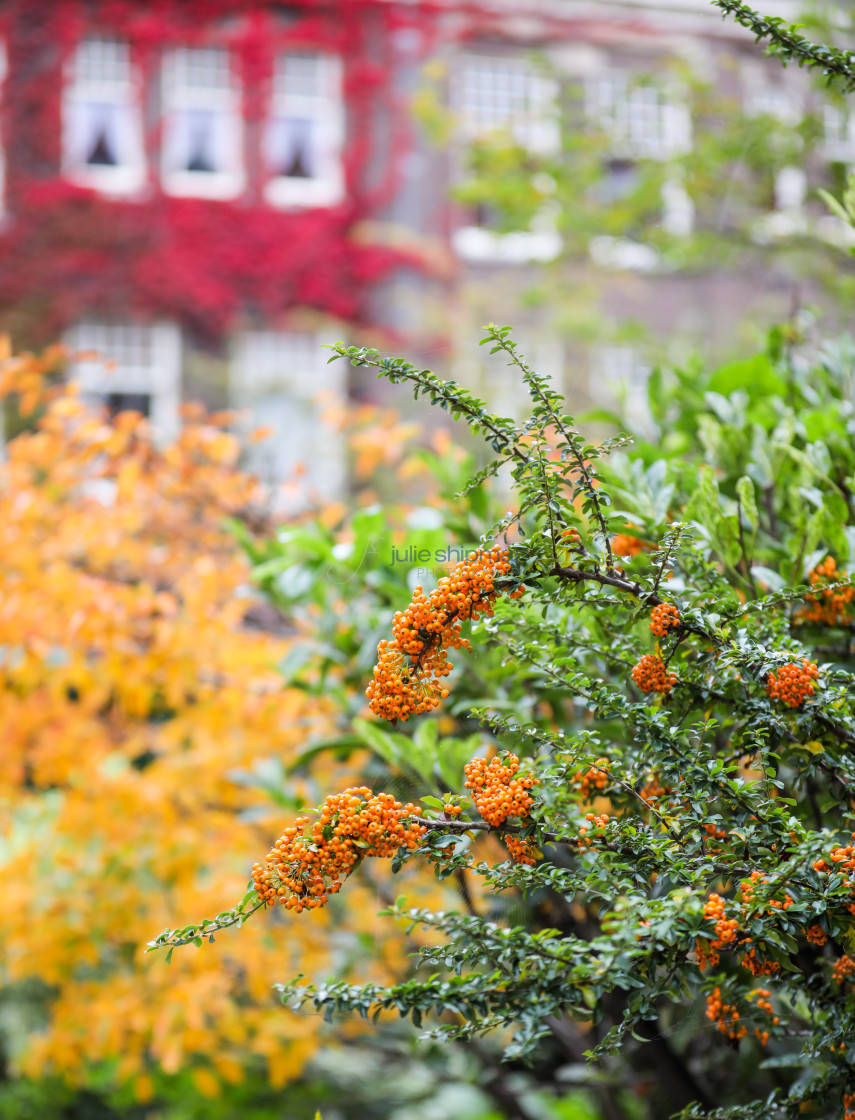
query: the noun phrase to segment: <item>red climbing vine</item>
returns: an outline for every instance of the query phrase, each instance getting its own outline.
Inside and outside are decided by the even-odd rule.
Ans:
[[[352,322],[370,321],[370,289],[400,267],[424,268],[421,258],[353,235],[358,223],[377,216],[395,194],[402,160],[410,148],[407,106],[394,89],[394,54],[402,45],[417,54],[429,49],[433,23],[427,10],[415,4],[406,10],[374,0],[351,0],[346,4],[302,0],[285,7],[260,0],[32,0],[10,4],[0,29],[7,46],[8,70],[2,104],[2,138],[6,161],[6,223],[0,235],[6,266],[0,270],[0,320],[30,341],[53,338],[70,323],[86,314],[155,317],[168,314],[208,339],[224,335],[242,315],[271,320],[296,307],[312,308]],[[348,125],[344,157],[345,201],[329,208],[275,209],[263,198],[258,152],[276,52],[303,47],[341,56]],[[164,50],[178,45],[228,46],[241,85],[247,181],[243,194],[231,201],[169,197],[158,182],[161,124],[157,107],[160,66]],[[63,68],[82,37],[115,36],[127,42],[141,84],[148,185],[134,197],[112,198],[69,183],[61,174]],[[384,129],[376,129],[377,113],[383,113]]]

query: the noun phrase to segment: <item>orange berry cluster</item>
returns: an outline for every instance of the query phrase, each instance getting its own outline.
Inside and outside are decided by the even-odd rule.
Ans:
[[[717,967],[720,962],[720,954],[713,948],[707,948],[707,941],[697,938],[695,944],[695,951],[698,967],[701,972],[705,970],[707,966]]]
[[[752,946],[742,958],[740,964],[744,967],[754,976],[774,975],[780,972],[781,967],[779,963],[765,958],[760,958],[757,954],[756,949]]]
[[[672,792],[672,787],[666,787],[661,784],[657,776],[654,775],[646,781],[639,791],[639,796],[642,801],[654,808],[657,808],[662,799]]]
[[[828,936],[819,924],[814,923],[805,931],[808,942],[819,947],[824,946],[828,940]]]
[[[723,1002],[720,987],[715,987],[713,991],[707,998],[706,1017],[711,1021],[715,1022],[718,1030],[732,1040],[738,1040],[744,1037],[747,1032],[745,1026],[739,1022],[740,1016],[735,1006]]]
[[[677,678],[675,674],[669,673],[661,659],[655,655],[644,655],[632,671],[632,679],[642,692],[647,693],[654,692],[669,693],[677,683]]]
[[[837,865],[835,869],[842,877],[843,885],[850,889],[851,896],[855,900],[855,832],[853,833],[849,845],[836,847],[830,850],[829,857],[831,864]],[[822,858],[813,863],[813,869],[820,874],[829,874],[832,870],[832,866]],[[855,901],[846,906],[850,913],[855,917]]]
[[[510,565],[504,552],[495,549],[488,552],[480,552],[455,566],[450,575],[440,579],[436,588],[427,597],[419,585],[414,590],[413,599],[405,611],[396,613],[393,624],[393,641],[380,641],[378,648],[378,662],[366,692],[371,711],[392,722],[432,710],[449,694],[440,682],[453,668],[445,653],[448,648],[472,648],[460,633],[460,621],[478,618],[481,614],[492,615],[496,597],[495,580],[510,573]],[[511,593],[510,598],[517,598],[523,593],[521,589]]]
[[[855,1094],[844,1094],[844,1120],[855,1120]]]
[[[260,898],[268,904],[279,903],[286,908],[298,912],[323,906],[331,895],[339,891],[343,882],[364,856],[391,857],[402,847],[416,848],[425,834],[426,827],[410,819],[422,812],[411,804],[402,805],[392,795],[384,793],[373,795],[366,786],[328,796],[316,820],[307,833],[308,818],[297,818],[293,826],[286,829],[268,853],[264,864],[255,863],[252,870],[253,884]]]
[[[774,1015],[774,1010],[769,998],[771,993],[768,989],[758,988],[748,994],[747,998],[749,1001],[754,997],[756,1007],[764,1011],[771,1017],[773,1025],[778,1025],[780,1021],[778,1017]],[[754,1033],[761,1045],[767,1046],[770,1035],[768,1029],[755,1028]]]
[[[716,893],[711,893],[703,909],[704,918],[715,921],[716,940],[712,942],[711,949],[718,949],[726,947],[735,941],[739,924],[738,919],[728,919],[725,915],[725,900]]]
[[[768,695],[773,699],[778,699],[791,708],[800,708],[805,700],[813,696],[816,690],[815,682],[818,678],[818,665],[803,658],[802,664],[789,663],[783,666],[777,674],[770,671],[766,687]]]
[[[837,870],[855,872],[855,834],[853,834],[853,842],[846,846],[838,846],[832,849],[829,855],[831,862],[840,866]],[[853,885],[852,879],[844,879],[844,885],[851,886]]]
[[[709,949],[698,939],[695,944],[698,967],[702,971],[710,964],[714,967],[720,963],[720,957],[716,950],[747,946],[740,963],[755,976],[778,974],[781,967],[779,963],[759,956],[749,937],[737,941],[737,933],[741,923],[738,918],[726,918],[726,902],[720,895],[712,893],[703,907],[704,917],[715,922],[716,939],[710,943]],[[756,871],[746,880],[739,884],[739,899],[744,917],[750,909],[753,893],[758,884],[767,881],[762,872]],[[783,902],[772,899],[768,900],[767,913],[771,913],[776,909],[787,910],[793,903],[793,899],[786,894]]]
[[[594,766],[585,772],[577,771],[572,780],[574,783],[578,783],[580,799],[584,801],[590,800],[594,793],[604,791],[609,785],[609,778],[608,769],[611,761],[604,757],[596,760]]]
[[[737,932],[741,923],[739,919],[726,917],[726,902],[720,895],[712,893],[703,907],[704,917],[715,922],[716,939],[711,943],[709,952],[698,942],[696,949],[699,967],[703,971],[708,962],[717,965],[720,959],[715,950],[741,946],[747,946],[740,963],[754,976],[778,974],[781,966],[778,962],[760,957],[750,938],[737,939]],[[751,912],[753,895],[757,886],[768,881],[761,871],[754,871],[747,880],[743,880],[738,887],[738,899],[744,920]],[[772,914],[776,910],[788,910],[794,903],[793,897],[785,893],[784,900],[766,899],[766,914]]]
[[[671,604],[663,603],[653,609],[651,613],[649,628],[652,633],[659,637],[664,637],[673,630],[677,630],[681,625],[681,619],[678,609]]]
[[[589,829],[595,830],[605,828],[609,820],[608,814],[600,814],[588,813],[585,817],[586,823],[580,826],[578,831],[579,839],[578,843],[582,846],[593,847],[593,840],[588,834]]]
[[[581,539],[579,531],[573,526],[562,531],[560,535],[562,545],[566,548],[578,551],[582,549]]]
[[[514,862],[518,864],[533,866],[536,864],[539,853],[532,841],[526,838],[519,838],[512,835],[505,835],[503,840]]]
[[[841,588],[824,588],[816,594],[810,594],[805,597],[806,606],[795,615],[795,622],[811,622],[833,626],[846,619],[851,605],[855,599],[855,587],[849,586]],[[839,582],[847,579],[847,572],[838,571],[835,559],[829,556],[809,573],[808,580],[813,585]]]
[[[464,768],[466,777],[465,788],[472,792],[475,805],[482,818],[493,827],[500,827],[508,818],[528,816],[534,800],[528,791],[537,783],[537,779],[527,773],[516,777],[520,765],[519,758],[511,753],[495,756],[490,762],[480,758],[472,759]]]
[[[612,538],[611,547],[613,555],[621,557],[631,557],[637,555],[646,549],[647,545],[640,539],[631,535],[617,534]]]
[[[753,871],[747,880],[743,880],[739,885],[740,902],[744,909],[749,909],[755,889],[759,885],[767,882],[767,877],[762,871]],[[776,909],[788,910],[794,901],[790,895],[785,892],[784,900],[767,899],[767,914],[771,914]]]
[[[843,885],[849,888],[851,895],[855,899],[855,854],[855,834],[853,834],[853,842],[844,847],[837,847],[831,850],[829,857],[833,863],[838,864],[839,873],[850,872],[850,877],[843,877]],[[855,902],[848,904],[848,911],[855,916]]]
[[[833,979],[835,983],[842,984],[848,979],[855,976],[855,961],[845,953],[835,964],[833,968]]]

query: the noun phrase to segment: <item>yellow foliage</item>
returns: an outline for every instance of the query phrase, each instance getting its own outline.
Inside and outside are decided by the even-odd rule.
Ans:
[[[126,412],[111,419],[85,406],[73,388],[49,384],[62,353],[0,360],[0,395],[16,394],[22,414],[40,409],[36,427],[11,441],[0,469],[0,751],[0,981],[5,987],[36,976],[55,990],[47,1030],[22,1041],[12,1060],[17,1071],[37,1075],[49,1069],[81,1081],[89,1064],[120,1055],[120,1077],[130,1082],[139,1101],[151,1099],[153,1066],[169,1074],[190,1065],[199,1092],[211,1095],[238,1079],[251,1055],[262,1056],[275,1086],[295,1076],[316,1045],[317,1020],[290,1016],[271,994],[271,982],[298,972],[319,976],[338,967],[325,931],[346,927],[373,934],[380,902],[364,887],[364,904],[293,918],[263,915],[202,951],[186,950],[171,963],[143,951],[153,931],[221,911],[244,892],[252,863],[278,833],[282,818],[243,812],[268,802],[233,776],[272,755],[287,763],[307,739],[327,729],[329,715],[298,691],[283,689],[276,669],[287,649],[282,639],[246,625],[248,569],[238,548],[222,526],[226,515],[261,524],[257,482],[236,468],[240,448],[218,418],[189,408],[178,441],[160,450],[141,415]],[[377,975],[401,963],[398,951],[380,949]]]

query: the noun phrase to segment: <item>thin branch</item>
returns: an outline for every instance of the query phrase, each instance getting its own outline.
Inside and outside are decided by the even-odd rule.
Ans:
[[[776,55],[785,66],[788,61],[795,60],[799,65],[821,70],[830,81],[837,80],[841,82],[844,92],[855,90],[855,52],[812,42],[800,34],[800,25],[788,24],[780,17],[766,17],[738,0],[711,0],[726,15],[732,15],[737,22],[754,33],[756,40],[765,39],[770,41],[769,52]]]

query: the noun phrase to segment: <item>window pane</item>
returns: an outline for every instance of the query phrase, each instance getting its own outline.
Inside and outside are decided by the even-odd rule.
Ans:
[[[325,88],[322,74],[324,59],[319,55],[303,53],[288,53],[277,57],[274,79],[274,92],[277,97],[298,97],[315,98],[329,95]]]
[[[109,413],[113,416],[121,412],[130,411],[138,412],[147,418],[150,414],[151,402],[151,395],[144,393],[107,393],[105,400]]]
[[[166,165],[170,170],[195,172],[209,174],[226,171],[228,167],[228,121],[223,114],[212,110],[192,109],[181,109],[172,114],[165,142]]]
[[[316,146],[317,136],[315,124],[312,120],[295,118],[278,118],[270,122],[266,139],[266,162],[269,173],[276,176],[309,179],[318,175]]]
[[[118,85],[131,83],[131,68],[129,52],[127,44],[117,41],[97,39],[85,39],[78,46],[75,56],[73,70],[73,79],[76,84],[97,85]]]

